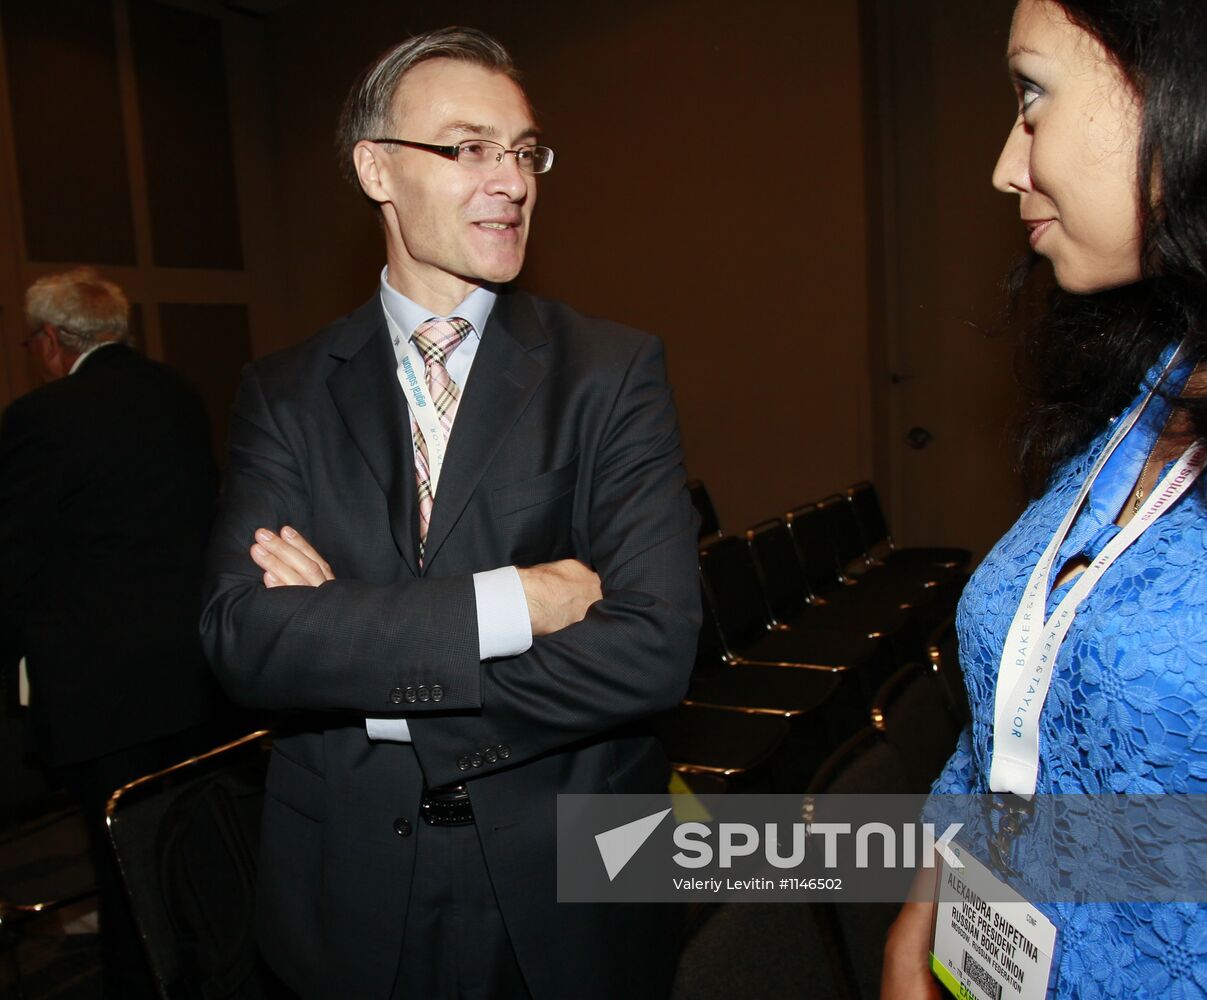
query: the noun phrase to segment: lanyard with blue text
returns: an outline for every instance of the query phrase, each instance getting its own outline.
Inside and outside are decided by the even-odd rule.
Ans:
[[[1057,555],[1102,468],[1141,415],[1166,377],[1182,359],[1185,349],[1179,348],[1143,401],[1119,425],[1083,483],[1078,494],[1033,571],[1007,635],[996,684],[994,739],[989,781],[990,790],[1030,797],[1036,792],[1039,761],[1039,723],[1059,649],[1075,617],[1077,609],[1114,561],[1191,486],[1207,462],[1207,445],[1197,441],[1185,450],[1145,503],[1076,580],[1051,616],[1044,620],[1049,582]]]

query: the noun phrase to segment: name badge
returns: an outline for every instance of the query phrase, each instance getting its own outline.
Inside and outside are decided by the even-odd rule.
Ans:
[[[954,869],[940,854],[934,928],[930,958],[932,972],[952,995],[962,1000],[1042,1000],[1046,996],[1057,931],[1054,924],[960,845],[952,843],[948,848],[965,866]]]

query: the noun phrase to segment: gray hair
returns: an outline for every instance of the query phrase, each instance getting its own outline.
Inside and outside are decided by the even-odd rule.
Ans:
[[[129,340],[129,304],[124,293],[118,285],[106,280],[93,268],[82,267],[69,271],[43,277],[32,284],[25,293],[25,317],[31,329],[45,323],[55,328],[63,345],[71,351],[82,353],[105,339]]]
[[[470,63],[502,74],[519,83],[519,74],[509,54],[499,42],[478,29],[452,26],[410,37],[387,51],[365,70],[349,92],[342,109],[336,133],[336,143],[341,173],[358,191],[360,187],[353,159],[354,146],[363,139],[387,135],[393,130],[393,100],[403,76],[420,63],[440,57]]]

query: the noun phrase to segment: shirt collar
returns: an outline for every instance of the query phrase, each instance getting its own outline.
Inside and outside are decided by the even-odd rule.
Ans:
[[[386,312],[398,327],[409,334],[421,324],[432,318],[443,320],[453,317],[459,317],[469,322],[474,328],[469,336],[480,338],[498,294],[490,287],[478,286],[447,316],[438,316],[402,294],[387,283],[388,267],[383,267],[380,279],[382,305]]]
[[[1081,521],[1090,519],[1103,526],[1104,532],[1086,547],[1086,554],[1093,558],[1097,556],[1102,546],[1118,530],[1114,520],[1124,502],[1132,496],[1137,475],[1144,465],[1166,423],[1173,404],[1166,394],[1180,394],[1196,363],[1190,359],[1181,361],[1169,371],[1159,393],[1153,395],[1145,410],[1102,468],[1092,487],[1088,502],[1091,519],[1078,518],[1075,528],[1079,533],[1089,530]],[[1111,426],[1141,405],[1170,363],[1179,344],[1174,343],[1164,349],[1156,363],[1146,374],[1139,393]]]
[[[98,350],[122,342],[117,340],[106,340],[98,343],[89,348],[79,355],[69,370],[68,375],[75,374],[87,357]]]

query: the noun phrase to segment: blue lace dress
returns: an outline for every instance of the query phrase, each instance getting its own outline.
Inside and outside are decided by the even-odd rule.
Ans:
[[[1106,794],[1207,793],[1207,473],[1110,567],[1082,605],[1059,654],[1041,724],[1038,793]],[[1049,996],[1087,1000],[1118,997],[1207,998],[1207,906],[1200,904],[1056,904],[1039,906],[1059,930]],[[956,613],[962,664],[974,718],[933,790],[937,793],[987,793],[996,675],[1005,638],[1029,576],[1111,433],[1114,421],[1080,455],[1064,464],[1052,478],[1047,492],[1030,506],[975,571]],[[1056,562],[1057,569],[1080,552],[1095,556],[1113,533],[1113,523],[1168,415],[1168,404],[1156,397],[1102,471]],[[1048,614],[1062,599],[1068,584],[1050,594]]]

